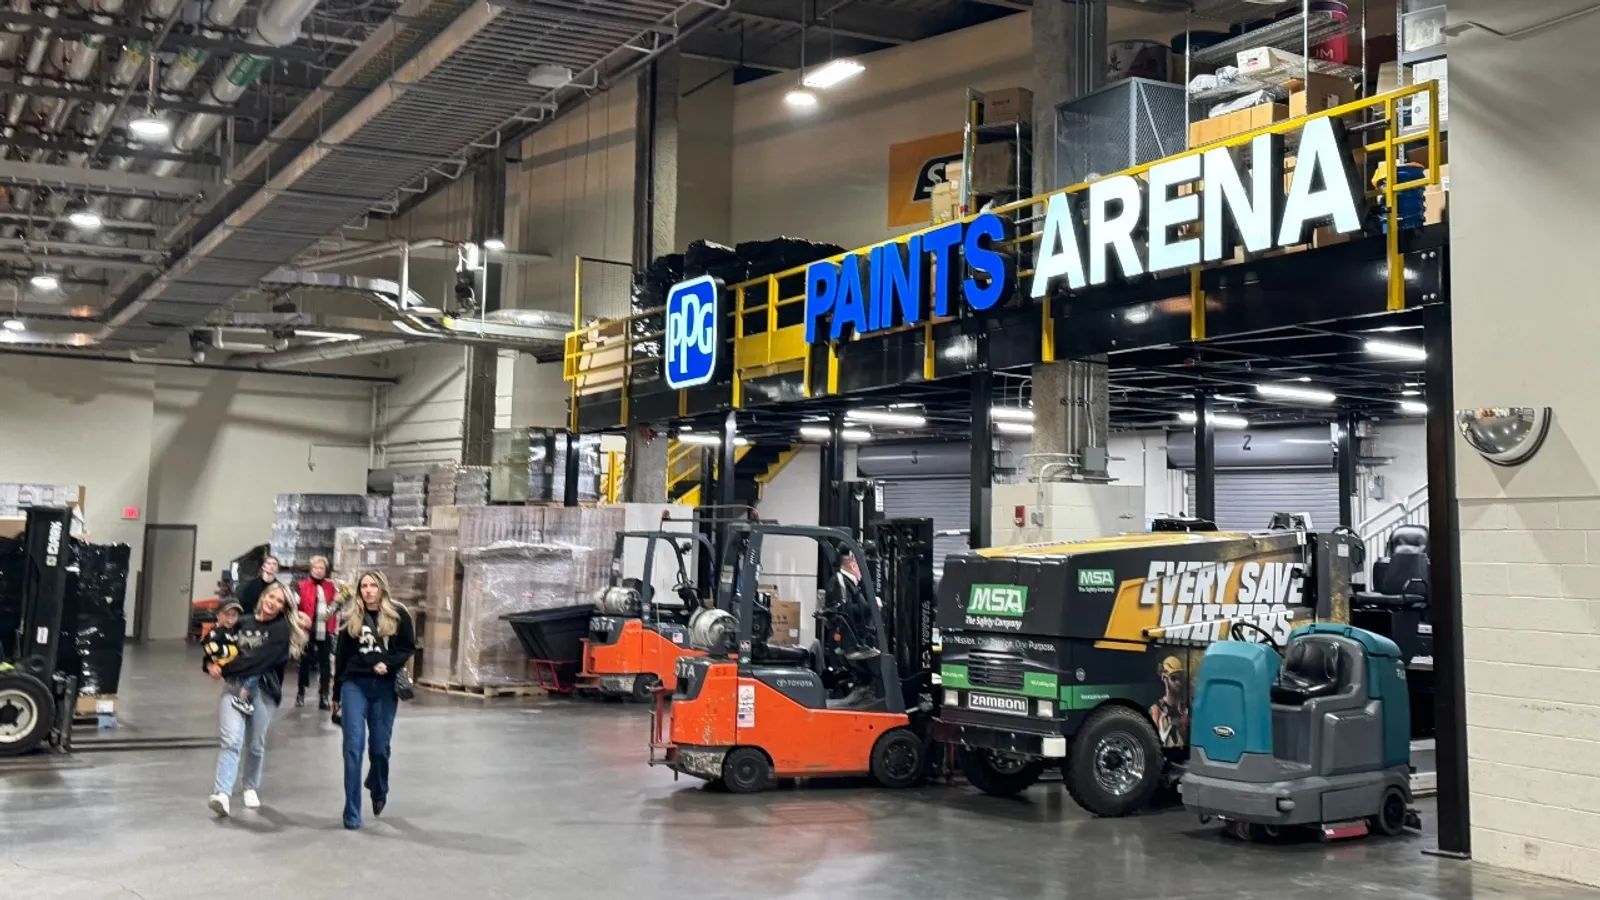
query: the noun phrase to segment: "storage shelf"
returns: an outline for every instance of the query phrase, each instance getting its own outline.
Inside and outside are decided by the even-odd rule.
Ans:
[[[982,136],[1027,137],[1031,135],[1030,126],[1024,123],[1000,123],[974,126],[973,133]]]
[[[1228,101],[1256,91],[1265,90],[1271,92],[1275,102],[1287,101],[1288,89],[1282,86],[1247,78],[1239,79],[1204,91],[1188,93],[1190,103],[1214,104]]]
[[[1233,65],[1239,52],[1264,46],[1305,55],[1309,49],[1305,40],[1305,28],[1309,28],[1309,44],[1312,46],[1359,30],[1360,24],[1337,20],[1331,11],[1312,11],[1308,25],[1302,26],[1303,14],[1297,14],[1211,46],[1191,51],[1193,61],[1214,65]],[[1318,71],[1313,60],[1313,71]]]
[[[1441,44],[1421,50],[1408,52],[1400,54],[1400,62],[1404,65],[1412,65],[1446,58],[1446,44]]]

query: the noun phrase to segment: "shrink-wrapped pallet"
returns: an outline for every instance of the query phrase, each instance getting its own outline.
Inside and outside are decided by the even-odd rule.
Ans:
[[[605,566],[593,564],[594,550],[569,545],[504,542],[479,548],[461,549],[460,554],[464,574],[460,608],[456,668],[461,684],[469,688],[489,688],[531,684],[527,654],[509,624],[501,618],[511,613],[571,606],[588,600],[604,582]]]

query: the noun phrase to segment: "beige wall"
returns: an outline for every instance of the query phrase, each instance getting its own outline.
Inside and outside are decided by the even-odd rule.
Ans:
[[[1457,443],[1473,855],[1481,861],[1600,885],[1600,777],[1594,765],[1600,719],[1600,414],[1593,401],[1600,363],[1593,349],[1593,313],[1582,285],[1592,269],[1595,199],[1600,193],[1593,151],[1600,139],[1600,108],[1591,89],[1597,71],[1591,48],[1600,43],[1600,16],[1588,16],[1511,42],[1474,29],[1450,40],[1453,296],[1456,406],[1552,406],[1555,424],[1540,454],[1521,468],[1495,468]],[[1513,31],[1591,4],[1569,0],[1522,4],[1474,0],[1451,0],[1450,17]]]
[[[138,570],[146,524],[195,524],[198,560],[213,559],[214,572],[194,574],[197,594],[209,589],[230,558],[270,538],[275,495],[282,492],[364,493],[372,418],[373,386],[369,384],[6,355],[0,355],[0,480],[84,485],[88,538],[99,543],[129,543]],[[127,603],[130,626],[135,616],[135,581],[130,580]],[[130,506],[141,510],[138,520],[122,520],[121,511]]]

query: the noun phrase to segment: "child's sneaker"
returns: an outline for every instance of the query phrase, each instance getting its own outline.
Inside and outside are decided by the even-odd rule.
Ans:
[[[233,695],[230,699],[232,706],[243,715],[250,716],[254,714],[254,706],[244,695]]]

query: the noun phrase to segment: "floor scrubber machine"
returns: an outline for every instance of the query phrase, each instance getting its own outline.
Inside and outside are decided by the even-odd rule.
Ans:
[[[1324,838],[1356,837],[1374,830],[1390,836],[1421,824],[1411,805],[1409,754],[1410,714],[1404,664],[1400,649],[1388,638],[1348,625],[1322,623],[1296,627],[1281,652],[1265,633],[1249,634],[1250,626],[1235,626],[1233,639],[1212,644],[1199,666],[1192,716],[1192,754],[1181,783],[1184,805],[1203,819],[1223,819],[1232,836],[1271,841],[1296,828],[1319,830]]]

